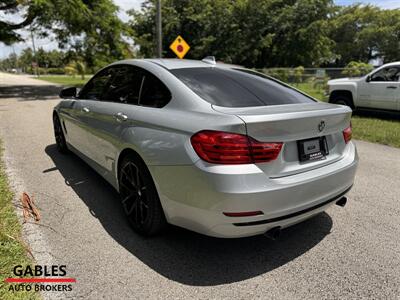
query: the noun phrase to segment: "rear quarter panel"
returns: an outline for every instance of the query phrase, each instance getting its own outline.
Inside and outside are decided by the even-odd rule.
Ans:
[[[158,165],[187,165],[195,163],[199,158],[195,153],[190,143],[190,137],[195,133],[203,129],[222,130],[246,134],[244,122],[235,116],[227,116],[222,114],[214,113],[187,111],[172,109],[159,109],[158,108],[140,107],[134,107],[133,119],[121,134],[121,143],[120,152],[126,148],[130,148],[136,151],[149,166]]]

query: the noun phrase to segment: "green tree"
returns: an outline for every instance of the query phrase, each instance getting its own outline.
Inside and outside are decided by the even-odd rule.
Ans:
[[[0,11],[4,17],[4,15],[16,13],[24,8],[26,11],[23,15],[23,21],[16,23],[7,22],[6,20],[0,20],[0,41],[8,45],[9,45],[15,42],[22,41],[21,35],[16,30],[24,28],[32,23],[35,17],[38,12],[38,6],[34,5],[28,5],[30,4],[28,0],[16,1],[18,0],[2,0],[0,3]]]
[[[331,0],[239,0],[235,1],[225,0],[164,0],[163,5],[163,52],[166,57],[174,57],[173,53],[167,48],[179,33],[187,40],[191,47],[187,57],[191,58],[200,59],[208,55],[214,55],[220,60],[258,68],[274,66],[317,65],[333,59],[334,55],[331,50],[334,43],[328,36],[328,17],[333,5]],[[130,24],[135,42],[139,45],[141,55],[148,57],[154,56],[155,42],[154,24],[155,20],[155,0],[146,0],[143,5],[141,10],[133,10],[128,13],[133,17]]]
[[[5,70],[9,70],[14,68],[18,68],[19,64],[18,57],[16,54],[12,53],[7,57],[8,58],[2,60],[1,63],[1,69]]]
[[[21,51],[19,58],[19,65],[25,72],[32,73],[32,63],[37,62],[41,68],[48,68],[49,73],[61,73],[66,61],[66,53],[58,50],[45,51],[43,48],[39,48],[36,54],[36,59],[33,55],[33,52],[31,48],[27,48]]]
[[[395,10],[384,10],[380,11],[380,17],[376,20],[379,31],[379,43],[378,50],[379,56],[383,57],[385,62],[397,61],[400,60],[400,10],[399,9]]]
[[[312,66],[318,66],[324,63],[331,61],[335,56],[332,50],[334,43],[328,36],[329,28],[328,18],[334,5],[331,0],[299,0],[297,1],[281,1],[287,4],[281,8],[277,8],[274,14],[274,38],[272,44],[274,45],[271,59],[276,65],[293,67],[297,65]]]
[[[342,66],[351,61],[367,61],[373,58],[377,50],[377,43],[371,41],[372,33],[376,33],[375,20],[378,16],[379,9],[373,6],[367,5],[368,6],[355,5],[347,7],[338,8],[334,16],[331,20],[331,30],[330,34],[332,39],[336,42],[335,51],[338,55],[335,63]],[[368,39],[366,34],[368,31]]]
[[[23,15],[24,20],[18,24],[12,24],[4,20],[0,22],[0,41],[9,44],[22,39],[17,30],[28,26],[34,30],[36,34],[42,37],[48,36],[50,32],[54,34],[61,48],[67,50],[78,42],[81,47],[82,55],[89,66],[93,66],[110,62],[116,59],[120,59],[131,54],[129,46],[124,39],[123,36],[128,30],[123,23],[117,16],[118,8],[111,0],[9,0],[3,0],[0,6],[0,10],[6,14],[18,12]]]
[[[384,58],[386,62],[400,59],[400,10],[382,10],[377,7],[369,5],[355,5],[351,6],[337,8],[330,21],[330,36],[336,43],[334,51],[337,55],[336,65],[342,66],[352,61],[359,61],[366,62],[378,57]]]
[[[63,67],[65,60],[65,53],[61,51],[56,50],[52,50],[47,52],[49,67],[54,68],[58,68]]]
[[[65,66],[64,71],[66,75],[67,73],[67,75],[75,77],[75,76],[77,73],[76,66],[75,68],[75,64],[76,63],[73,62],[69,63],[69,64]]]
[[[75,77],[76,73],[80,75],[82,80],[85,79],[86,66],[85,65],[83,62],[78,60],[79,61],[74,61],[69,63],[64,69],[65,73],[68,75]]]
[[[82,80],[85,79],[86,66],[85,65],[82,61],[76,61],[75,63],[75,67],[76,69],[78,74],[82,76],[81,77]]]
[[[34,62],[33,56],[33,52],[31,48],[27,48],[23,50],[22,51],[19,57],[20,64],[22,68],[25,72],[32,73],[32,62]]]

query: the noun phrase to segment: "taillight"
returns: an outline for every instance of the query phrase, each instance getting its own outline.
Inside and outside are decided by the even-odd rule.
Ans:
[[[246,135],[217,131],[205,130],[197,133],[191,137],[191,143],[194,149],[201,159],[211,163],[222,164],[243,164],[267,162],[277,158],[282,148],[282,143],[266,143],[260,142]]]
[[[345,143],[348,144],[350,141],[352,137],[352,126],[350,122],[350,126],[346,128],[343,132],[343,135]]]

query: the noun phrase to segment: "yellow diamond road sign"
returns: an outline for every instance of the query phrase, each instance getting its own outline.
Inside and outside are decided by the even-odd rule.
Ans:
[[[186,42],[181,36],[178,36],[170,46],[170,49],[181,59],[186,55],[190,48],[190,47]]]

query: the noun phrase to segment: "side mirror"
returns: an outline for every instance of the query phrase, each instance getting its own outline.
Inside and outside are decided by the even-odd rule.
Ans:
[[[371,77],[369,74],[366,78],[366,82],[370,82],[371,81]]]
[[[59,95],[59,97],[65,99],[76,98],[79,90],[75,87],[70,87],[62,89]]]

